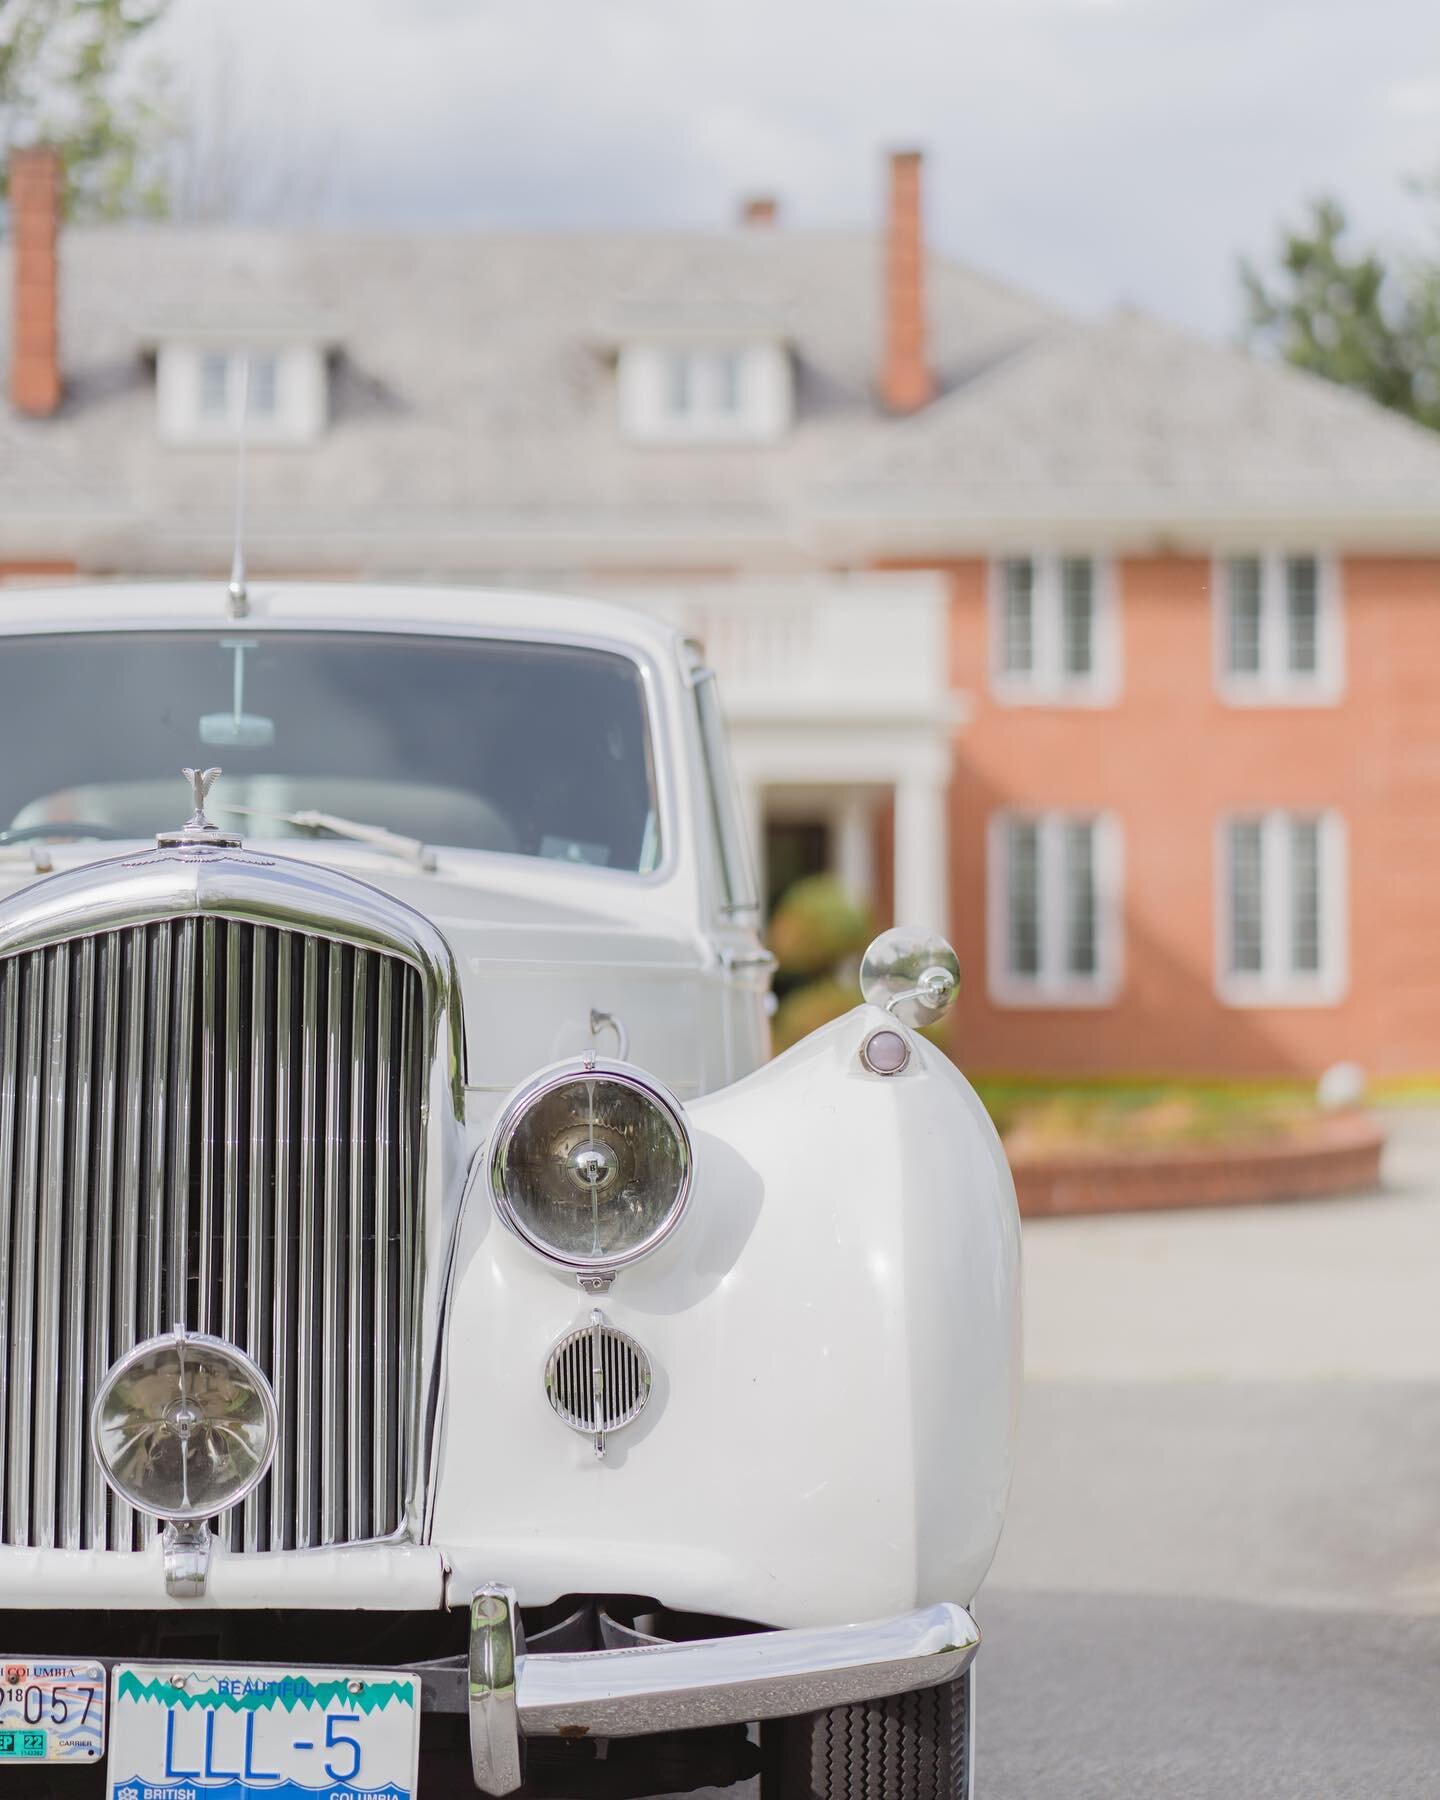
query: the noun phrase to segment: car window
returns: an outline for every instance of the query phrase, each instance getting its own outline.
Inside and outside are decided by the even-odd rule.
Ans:
[[[653,871],[661,857],[653,763],[643,684],[637,666],[624,655],[576,647],[492,640],[296,632],[245,635],[233,632],[134,632],[0,639],[0,835],[55,824],[94,825],[98,835],[144,837],[178,822],[180,767],[223,766],[211,809],[216,822],[260,838],[293,834],[278,814],[321,810],[446,845],[640,872]]]

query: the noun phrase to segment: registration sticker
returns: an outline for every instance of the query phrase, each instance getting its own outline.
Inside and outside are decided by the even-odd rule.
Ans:
[[[110,1744],[107,1768],[108,1800],[416,1800],[422,1690],[419,1677],[404,1673],[242,1666],[116,1665],[112,1677]]]
[[[94,1662],[0,1655],[0,1765],[14,1763],[95,1763],[103,1755],[105,1738],[106,1676],[102,1665]]]

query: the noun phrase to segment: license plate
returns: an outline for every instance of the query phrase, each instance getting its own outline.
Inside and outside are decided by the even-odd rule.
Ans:
[[[116,1665],[112,1673],[110,1737],[107,1771],[109,1800],[415,1800],[422,1706],[419,1678],[402,1672],[151,1664]]]
[[[94,1763],[104,1751],[106,1678],[103,1666],[97,1663],[0,1655],[0,1763]]]

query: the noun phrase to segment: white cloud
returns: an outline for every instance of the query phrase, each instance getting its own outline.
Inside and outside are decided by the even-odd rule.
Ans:
[[[251,142],[271,155],[326,164],[326,215],[337,220],[508,227],[711,226],[726,221],[741,190],[773,189],[796,223],[864,225],[876,216],[880,149],[901,141],[931,150],[930,223],[942,247],[1083,309],[1129,298],[1211,331],[1228,332],[1236,321],[1235,253],[1263,251],[1314,191],[1337,190],[1357,220],[1391,231],[1406,217],[1401,181],[1425,154],[1440,84],[1413,71],[1440,67],[1440,10],[1420,0],[1155,0],[526,0],[248,0],[242,15],[226,0],[180,0],[170,37],[191,70],[214,64],[223,20],[239,48],[225,56]]]
[[[1440,76],[1423,76],[1410,78],[1396,82],[1385,92],[1384,101],[1388,110],[1403,117],[1433,120],[1440,112]]]

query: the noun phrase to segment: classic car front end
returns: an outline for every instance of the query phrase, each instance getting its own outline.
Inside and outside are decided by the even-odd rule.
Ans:
[[[971,1612],[1004,1518],[1018,1371],[1018,1224],[1004,1154],[968,1083],[917,1027],[942,1016],[955,980],[948,952],[923,933],[889,934],[866,966],[867,1003],[767,1062],[767,975],[708,671],[678,635],[588,602],[277,586],[231,620],[208,588],[51,592],[9,602],[0,630],[0,1773],[5,1792],[160,1800],[415,1793],[536,1791],[584,1776],[598,1793],[663,1792],[760,1773],[766,1795],[957,1800],[972,1782]],[[163,829],[182,765],[193,788],[187,825]]]

